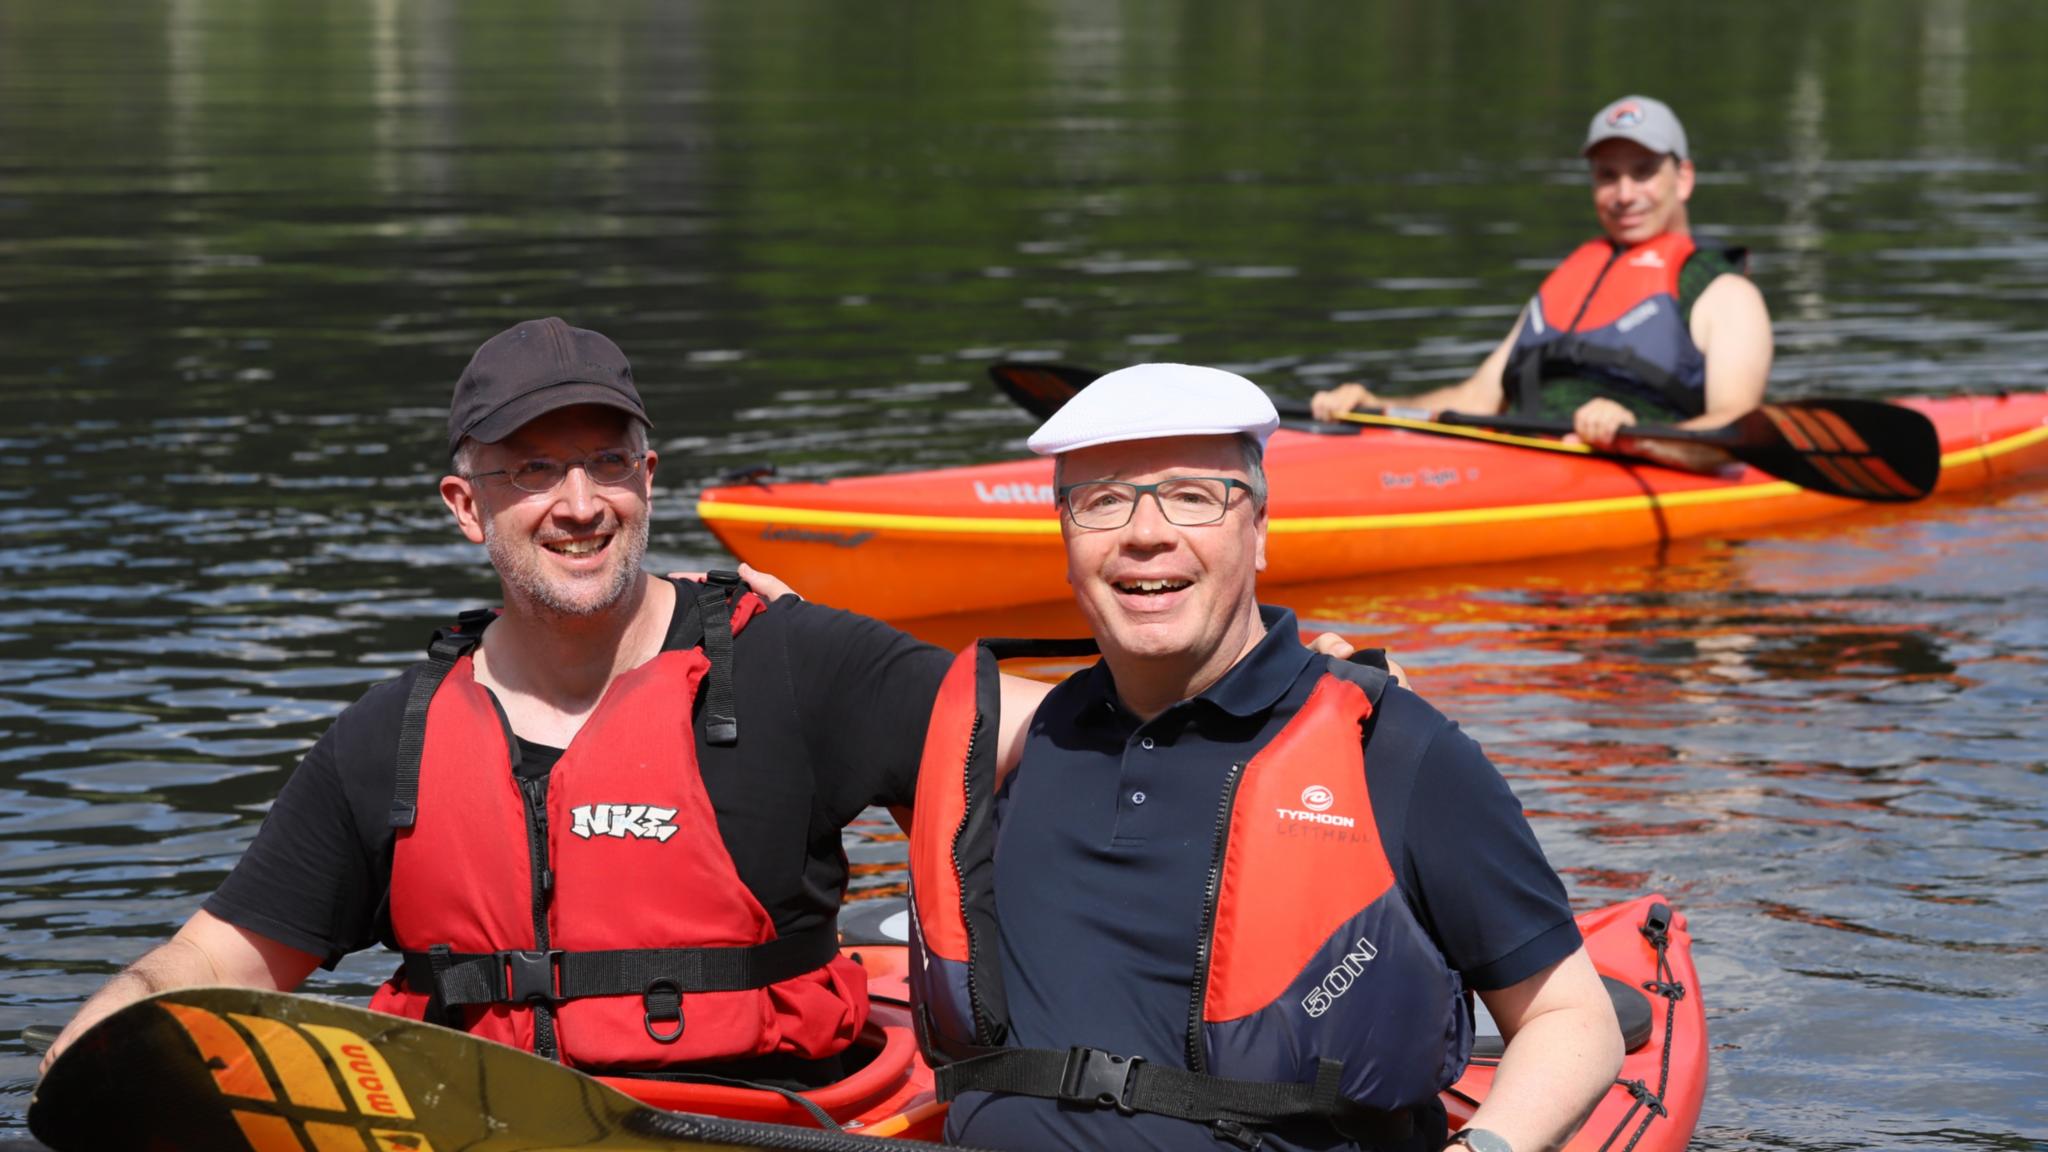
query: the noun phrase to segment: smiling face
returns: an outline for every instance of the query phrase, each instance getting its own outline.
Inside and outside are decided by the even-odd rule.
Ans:
[[[1686,205],[1694,186],[1693,164],[1668,154],[1654,152],[1631,140],[1617,138],[1603,141],[1589,152],[1594,202],[1603,230],[1617,245],[1634,246],[1668,232],[1688,230]]]
[[[443,478],[441,492],[468,539],[484,544],[501,580],[507,605],[554,616],[594,617],[616,606],[640,577],[648,536],[651,483],[657,456],[649,451],[639,470],[620,484],[597,484],[582,467],[570,469],[559,485],[547,493],[522,492],[503,476],[482,475],[540,459],[562,462],[586,459],[596,453],[636,449],[630,417],[611,408],[579,406],[548,413],[495,444],[475,444],[468,461],[474,480],[454,475]]]
[[[1263,635],[1254,598],[1256,574],[1265,567],[1266,514],[1247,492],[1233,489],[1222,521],[1192,528],[1169,523],[1153,496],[1140,496],[1129,523],[1118,529],[1080,529],[1062,508],[1062,528],[1070,585],[1126,701],[1142,714],[1151,710],[1137,696],[1166,693],[1159,706],[1196,694],[1225,672]],[[1144,485],[1179,476],[1212,476],[1249,481],[1242,444],[1235,436],[1189,436],[1109,444],[1073,450],[1060,457],[1062,484],[1109,479]]]

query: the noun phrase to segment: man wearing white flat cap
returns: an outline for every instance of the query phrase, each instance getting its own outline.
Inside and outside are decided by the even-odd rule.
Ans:
[[[1102,376],[1037,430],[1029,446],[1052,456],[1070,582],[1102,658],[1057,686],[1035,712],[1017,769],[1002,780],[973,737],[989,724],[991,655],[963,654],[943,688],[920,772],[911,854],[918,963],[913,989],[943,1096],[953,1099],[948,1138],[995,1149],[1270,1149],[1439,1149],[1447,1135],[1438,1093],[1463,1072],[1473,1032],[1463,990],[1476,990],[1511,1040],[1486,1103],[1453,1141],[1491,1152],[1554,1147],[1581,1121],[1618,1071],[1622,1048],[1611,1004],[1583,948],[1563,890],[1502,778],[1457,726],[1380,672],[1315,654],[1302,646],[1293,614],[1254,599],[1267,539],[1263,448],[1279,417],[1258,387],[1228,371],[1149,363]]]
[[[1647,96],[1628,94],[1595,113],[1582,146],[1602,235],[1580,246],[1548,276],[1506,337],[1466,381],[1399,401],[1421,408],[1485,415],[1507,411],[1571,420],[1581,440],[1609,448],[1639,420],[1701,429],[1724,426],[1762,404],[1773,356],[1769,311],[1760,290],[1746,276],[1747,253],[1694,242],[1687,207],[1695,187],[1695,169],[1685,128],[1668,104]],[[1681,467],[1708,469],[1726,461],[1725,455],[1699,447],[1636,441],[1626,450]],[[1382,399],[1355,382],[1316,394],[1311,409],[1324,420]]]

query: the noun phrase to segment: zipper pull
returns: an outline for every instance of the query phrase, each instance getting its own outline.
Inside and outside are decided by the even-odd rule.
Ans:
[[[545,777],[521,780],[521,787],[526,797],[535,837],[534,848],[540,855],[539,886],[543,895],[551,893],[554,886],[555,875],[548,857],[549,837],[549,819],[547,807]]]

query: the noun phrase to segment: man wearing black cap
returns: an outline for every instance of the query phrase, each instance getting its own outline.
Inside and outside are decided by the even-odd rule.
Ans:
[[[240,863],[177,935],[119,974],[84,1006],[51,1051],[52,1058],[90,1023],[151,992],[202,983],[293,989],[316,967],[382,941],[405,957],[373,1006],[460,1027],[587,1069],[701,1069],[752,1080],[829,1081],[868,1011],[862,969],[837,956],[833,919],[848,878],[839,832],[867,806],[911,803],[923,732],[948,657],[874,621],[786,597],[771,608],[727,582],[679,583],[642,572],[656,453],[647,447],[648,420],[623,353],[607,337],[548,318],[519,324],[484,343],[457,383],[448,426],[452,468],[438,488],[464,536],[484,545],[501,582],[502,611],[468,614],[437,634],[428,660],[368,693],[339,717],[293,773]],[[1038,693],[1023,687],[1017,714],[1027,717]]]
[[[1639,421],[1706,429],[1725,425],[1761,404],[1773,354],[1769,314],[1759,290],[1744,274],[1745,251],[1697,246],[1691,236],[1686,206],[1696,181],[1684,127],[1664,102],[1633,94],[1612,102],[1593,117],[1582,152],[1590,164],[1594,204],[1604,235],[1584,245],[1550,274],[1508,335],[1465,382],[1399,401],[1420,408],[1482,414],[1508,411],[1570,419],[1582,441],[1609,448]],[[1323,419],[1383,401],[1360,384],[1346,384],[1315,396],[1311,408]],[[1711,468],[1727,458],[1692,446],[1637,442],[1627,450],[1685,467]]]

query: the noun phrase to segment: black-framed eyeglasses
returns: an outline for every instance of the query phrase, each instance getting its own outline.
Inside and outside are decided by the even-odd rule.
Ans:
[[[1149,484],[1135,484],[1118,481],[1089,481],[1061,487],[1057,495],[1075,526],[1095,530],[1121,528],[1130,522],[1141,496],[1151,493],[1167,522],[1183,527],[1202,526],[1219,523],[1227,514],[1232,488],[1252,492],[1250,484],[1232,477],[1177,477]]]
[[[474,482],[491,476],[503,476],[512,486],[526,493],[543,494],[553,490],[565,480],[571,469],[581,467],[593,482],[604,485],[621,485],[638,473],[647,454],[613,450],[596,453],[576,460],[560,461],[539,457],[522,461],[508,468],[469,474],[463,478]]]

